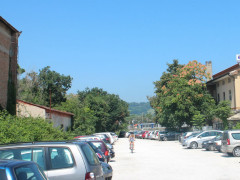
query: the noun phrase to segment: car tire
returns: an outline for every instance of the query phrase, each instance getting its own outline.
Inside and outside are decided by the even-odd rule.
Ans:
[[[191,142],[190,145],[191,150],[192,149],[196,149],[198,146],[197,142]]]
[[[240,157],[240,147],[235,147],[233,150],[233,156],[236,157]]]
[[[164,136],[163,141],[168,141],[167,137],[165,137]]]

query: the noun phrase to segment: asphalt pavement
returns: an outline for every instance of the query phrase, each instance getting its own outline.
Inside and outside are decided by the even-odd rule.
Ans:
[[[147,180],[151,179],[172,180],[209,180],[207,179],[216,180],[240,180],[240,158],[230,157],[225,154],[214,151],[208,151],[201,149],[187,149],[181,146],[178,141],[162,141],[139,139],[135,140],[135,147],[134,154],[130,152],[128,138],[121,138],[114,144],[114,149],[116,153],[116,156],[110,163],[113,169],[113,180]]]

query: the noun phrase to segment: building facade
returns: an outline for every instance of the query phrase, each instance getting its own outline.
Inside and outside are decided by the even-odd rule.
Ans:
[[[211,94],[217,102],[225,101],[226,100],[230,102],[230,104],[232,111],[234,115],[228,118],[228,121],[232,123],[233,124],[237,124],[235,123],[240,122],[240,64],[236,64],[212,76],[212,79],[207,82],[207,88]],[[221,122],[217,119],[215,119],[213,123],[214,129],[220,129],[222,126]]]
[[[18,37],[20,36],[20,32],[17,30],[4,19],[0,16],[0,109],[7,109],[11,114],[15,114],[16,110],[16,98],[17,78],[17,68],[18,46]]]
[[[17,100],[17,107],[16,105],[17,113],[16,111],[17,116],[24,117],[29,117],[40,118],[48,120],[53,123],[53,127],[62,129],[65,131],[66,131],[72,127],[72,123],[74,114],[68,112],[58,111],[60,110],[50,109],[49,107],[38,105],[24,101],[20,100]]]
[[[237,64],[235,65],[230,67],[212,76],[212,79],[207,82],[207,87],[209,91],[216,101],[218,102],[226,100],[230,101],[231,105],[231,108],[234,110],[240,110],[240,68],[239,64]]]

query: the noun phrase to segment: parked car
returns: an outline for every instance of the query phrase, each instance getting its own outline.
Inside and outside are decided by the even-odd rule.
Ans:
[[[84,140],[91,140],[89,139],[96,140],[101,140],[101,138],[97,136],[93,135],[87,135],[83,136],[79,136],[73,138],[75,139]]]
[[[114,140],[115,143],[118,139],[118,137],[116,133],[112,132],[109,133],[112,135],[112,136]]]
[[[159,131],[158,136],[158,140],[161,141],[161,136],[167,134],[169,132],[165,131]]]
[[[111,180],[113,175],[113,169],[112,168],[109,164],[102,162],[101,163],[103,169],[104,175],[104,180]]]
[[[149,136],[148,134],[148,139],[152,139],[152,138],[154,135],[154,131],[150,131]]]
[[[88,140],[93,143],[92,144],[98,148],[98,149],[102,151],[105,156],[107,160],[107,162],[109,162],[111,158],[111,156],[110,151],[108,147],[104,142],[100,140],[101,141],[97,140]]]
[[[106,134],[96,134],[94,135],[98,137],[101,138],[97,140],[101,140],[105,142],[106,143],[110,143],[110,137]]]
[[[177,140],[178,140],[178,136],[181,134],[177,132],[168,132],[168,133],[160,135],[160,140],[162,141]]]
[[[86,141],[91,147],[95,152],[98,158],[101,162],[106,162],[107,164],[107,159],[102,151],[98,148],[90,141]]]
[[[184,142],[183,146],[186,145],[186,147],[191,149],[202,148],[202,142],[208,140],[210,140],[219,135],[223,133],[223,131],[215,130],[211,130],[207,131],[204,131],[200,133],[195,136],[191,136],[185,140],[185,144]]]
[[[214,142],[214,144],[213,144],[215,149],[220,152],[223,152],[222,145],[222,139],[219,140]]]
[[[180,137],[179,141],[181,142],[181,143],[190,136],[201,132],[196,131],[198,132],[194,131],[190,131],[188,132],[182,133],[182,135],[178,137]]]
[[[12,145],[8,145],[0,146],[0,159],[17,159],[22,160],[33,161],[37,163],[44,171],[50,180],[64,180],[68,179],[75,180],[95,179],[102,180],[103,178],[103,171],[100,163],[95,153],[91,147],[85,142],[44,142],[22,143]]]
[[[112,136],[110,132],[99,132],[101,133],[96,133],[92,135],[106,134],[108,136],[110,144],[114,144],[115,140],[114,142],[114,137]]]
[[[224,152],[231,156],[240,157],[240,130],[227,130],[229,131],[224,131],[222,141],[222,148],[223,152]]]
[[[203,141],[202,146],[202,148],[206,149],[208,151],[212,151],[216,150],[215,147],[215,141],[217,141],[221,140],[222,136],[222,134],[219,135],[212,139],[211,140]]]
[[[153,134],[151,139],[154,140],[158,140],[159,134],[159,130],[155,130]]]
[[[142,135],[142,139],[145,139],[147,134],[149,131],[144,131],[144,133]]]
[[[45,174],[37,164],[31,161],[14,160],[10,160],[4,159],[5,160],[0,160],[0,180],[48,180],[48,179]]]

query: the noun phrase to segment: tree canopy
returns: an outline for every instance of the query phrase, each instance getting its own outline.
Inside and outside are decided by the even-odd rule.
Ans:
[[[215,101],[208,92],[205,84],[207,76],[206,67],[200,63],[196,61],[190,61],[186,66],[179,65],[177,60],[173,60],[173,64],[168,64],[168,68],[166,72],[161,76],[160,81],[155,81],[156,95],[153,97],[149,98],[151,104],[155,110],[160,124],[170,128],[181,128],[183,124],[192,126],[194,124],[199,124],[200,120],[204,117],[205,121],[204,124],[210,123],[213,117],[213,111],[212,111],[215,106]]]
[[[52,106],[55,106],[62,103],[66,101],[65,95],[68,90],[71,86],[72,78],[69,76],[62,75],[55,71],[50,70],[50,69],[49,65],[38,72],[40,73],[37,73],[33,71],[29,73],[26,74],[26,76],[18,81],[18,98],[22,100],[23,100],[37,104],[49,106],[50,104],[50,97],[51,95],[51,100]]]

